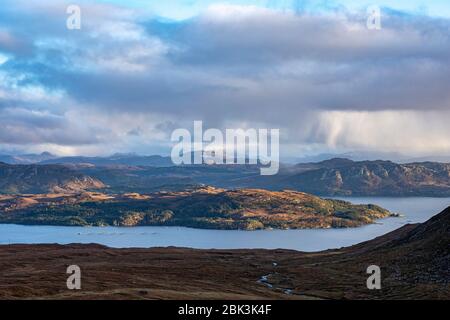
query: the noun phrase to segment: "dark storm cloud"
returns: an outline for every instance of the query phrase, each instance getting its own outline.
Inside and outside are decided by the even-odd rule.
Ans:
[[[382,31],[367,30],[364,17],[345,14],[329,16],[313,16],[284,14],[263,9],[243,9],[238,6],[211,9],[199,17],[173,26],[165,25],[156,28],[154,21],[147,29],[148,33],[141,35],[143,40],[158,39],[169,48],[153,55],[144,55],[139,61],[126,55],[126,46],[133,46],[140,40],[92,36],[96,29],[89,29],[83,35],[70,38],[73,43],[67,48],[44,47],[39,50],[39,58],[17,62],[10,71],[27,75],[26,81],[35,81],[44,86],[65,90],[72,97],[83,103],[88,102],[102,108],[108,108],[158,112],[199,116],[213,114],[230,117],[254,116],[254,111],[242,112],[249,107],[268,112],[274,107],[290,114],[307,109],[346,110],[445,109],[449,107],[450,93],[450,23],[446,20],[395,14],[384,18]],[[123,66],[122,70],[96,68],[96,58],[107,60],[117,59],[116,63]],[[142,68],[144,72],[126,72],[128,63]],[[129,28],[134,28],[133,21],[127,21]],[[55,35],[63,39],[62,32]],[[83,63],[92,68],[83,68]],[[70,68],[73,64],[80,68]]]
[[[74,108],[80,113],[97,115],[86,118],[92,127],[101,126],[98,116],[116,116],[110,121],[113,128],[96,128],[121,132],[126,136],[146,136],[134,126],[120,129],[121,114],[154,115],[171,118],[155,125],[155,129],[163,131],[171,130],[165,124],[200,119],[217,128],[229,122],[268,124],[296,133],[287,139],[311,143],[325,143],[337,133],[324,130],[322,112],[438,111],[450,109],[450,20],[409,15],[384,9],[381,30],[367,30],[365,14],[351,14],[343,10],[327,14],[294,14],[243,6],[213,6],[198,17],[179,22],[162,22],[119,7],[91,4],[82,4],[82,31],[68,31],[65,27],[65,2],[61,1],[49,6],[29,5],[24,2],[8,2],[9,6],[0,9],[0,53],[8,54],[8,61],[0,65],[0,79],[7,79],[9,83],[0,88],[0,108],[23,108],[31,111],[58,110],[58,117],[41,119],[21,116],[16,122],[13,115],[0,120],[0,124],[14,129],[2,132],[3,140],[22,141],[33,138],[28,134],[21,138],[20,131],[27,132],[26,123],[37,130],[29,129],[42,142],[66,144],[87,143],[83,135],[73,138],[77,125],[65,126],[65,123],[77,123],[70,111]],[[1,93],[28,87],[40,87],[46,92],[60,92],[61,98],[50,101],[33,100],[19,92],[11,97]],[[334,141],[349,141],[344,136]],[[355,134],[346,130],[345,135]]]

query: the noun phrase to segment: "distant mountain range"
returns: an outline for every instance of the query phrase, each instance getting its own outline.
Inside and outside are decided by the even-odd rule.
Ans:
[[[94,157],[84,156],[71,156],[63,157],[55,155],[49,152],[44,152],[39,154],[22,154],[16,155],[0,154],[0,162],[12,164],[90,164],[99,166],[122,165],[147,166],[173,166],[170,156],[152,155],[141,155],[134,153],[118,153],[108,156],[98,156]],[[400,163],[431,162],[450,163],[450,156],[411,157],[399,153],[359,152],[349,152],[345,153],[324,153],[310,156],[292,157],[285,157],[280,161],[286,165],[301,164],[316,162],[320,162],[337,158],[343,158],[355,161],[375,161],[381,159],[388,159],[393,162]]]
[[[228,189],[243,188],[257,188],[278,191],[288,189],[300,191],[322,196],[436,196],[443,197],[450,196],[450,164],[426,162],[422,163],[398,164],[388,161],[355,161],[337,158],[316,163],[309,163],[282,167],[279,174],[274,176],[260,176],[258,167],[249,165],[243,166],[232,165],[228,166],[219,165],[215,166],[202,165],[158,168],[154,167],[102,168],[97,167],[79,168],[82,172],[98,179],[109,185],[112,191],[127,192],[138,192],[155,191],[171,185],[169,190],[176,190],[181,188],[185,185],[209,185]]]
[[[40,154],[6,155],[0,155],[0,162],[11,164],[74,164],[78,165],[82,164],[100,166],[128,165],[135,166],[157,166],[155,167],[173,166],[173,164],[170,157],[166,157],[158,155],[143,156],[132,153],[117,153],[110,156],[102,157],[70,156],[72,157],[59,157],[48,152],[44,152]]]
[[[132,166],[149,166],[160,167],[173,166],[173,164],[170,157],[166,157],[158,155],[146,156],[142,156],[134,154],[116,154],[106,157],[84,157],[80,156],[68,157],[52,158],[40,161],[39,164],[88,164],[98,166],[115,166],[119,165]]]
[[[57,158],[58,157],[48,152],[44,152],[40,154],[34,154],[12,155],[0,155],[0,162],[6,163],[9,164],[33,164]]]
[[[445,197],[450,196],[450,164],[434,162],[419,162],[400,164],[389,161],[353,161],[342,157],[319,162],[303,163],[295,165],[281,165],[279,174],[272,176],[261,176],[258,165],[196,165],[174,166],[169,157],[157,156],[140,156],[132,154],[118,154],[108,157],[79,157],[51,158],[51,154],[41,154],[47,159],[29,167],[11,165],[0,173],[0,193],[30,192],[34,189],[32,179],[43,179],[52,183],[35,182],[44,187],[35,189],[41,192],[59,187],[67,189],[65,184],[71,177],[77,181],[80,189],[99,188],[102,184],[106,192],[114,193],[133,192],[145,193],[159,191],[178,191],[188,188],[205,185],[228,189],[255,188],[277,191],[288,189],[301,191],[321,196],[434,196]],[[21,170],[30,171],[37,170],[41,176],[30,176],[26,182],[22,180]],[[85,186],[77,178],[86,181]],[[14,175],[15,170],[20,172]]]
[[[401,154],[402,153],[392,152],[348,152],[344,153],[323,153],[314,155],[298,157],[287,157],[284,162],[292,164],[300,163],[304,163],[319,162],[336,158],[343,158],[355,161],[374,161],[378,160],[383,159],[398,163],[427,162],[435,162],[450,163],[450,156],[429,156],[417,157]]]

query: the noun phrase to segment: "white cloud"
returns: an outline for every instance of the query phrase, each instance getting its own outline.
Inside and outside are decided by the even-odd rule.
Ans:
[[[0,26],[9,31],[0,31],[0,49],[7,53],[8,60],[0,59],[0,123],[4,128],[2,142],[47,147],[66,153],[75,152],[138,151],[166,146],[169,128],[181,122],[185,128],[192,120],[203,120],[208,127],[222,127],[242,122],[248,127],[281,128],[281,141],[287,146],[300,145],[304,148],[365,149],[411,153],[429,153],[449,152],[447,121],[450,115],[450,21],[420,16],[395,15],[384,17],[383,30],[376,32],[366,29],[364,15],[341,11],[327,14],[297,14],[253,6],[213,5],[192,19],[170,23],[148,18],[138,11],[116,6],[82,3],[83,28],[78,32],[68,31],[62,22],[65,13],[63,1],[32,5],[25,1],[16,6],[12,0],[7,10],[0,8]]]
[[[385,152],[398,152],[412,155],[441,154],[450,154],[450,128],[447,123],[450,118],[450,110],[446,111],[433,112],[421,111],[391,111],[369,112],[351,112],[333,111],[320,113],[319,124],[315,133],[318,139],[331,148],[340,147],[358,150],[381,150]]]

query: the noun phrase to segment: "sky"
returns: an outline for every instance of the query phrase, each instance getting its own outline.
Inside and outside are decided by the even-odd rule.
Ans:
[[[2,0],[0,8],[0,153],[21,153],[49,151],[61,155],[105,155],[117,152],[134,152],[142,154],[170,154],[170,134],[177,128],[192,128],[194,120],[202,120],[205,128],[279,128],[282,156],[295,157],[323,153],[363,152],[381,155],[399,153],[411,156],[450,156],[450,3],[446,0],[417,1],[295,0],[237,0],[221,1],[175,0],[157,1],[131,0],[63,1]],[[81,10],[81,30],[71,30],[66,27],[68,5],[78,5]],[[377,5],[381,11],[381,30],[367,28],[367,7]]]

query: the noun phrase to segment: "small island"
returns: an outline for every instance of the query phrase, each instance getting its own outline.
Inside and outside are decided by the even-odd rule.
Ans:
[[[392,215],[389,211],[375,205],[355,205],[345,201],[325,199],[305,193],[289,190],[277,192],[255,189],[228,190],[210,187],[203,187],[179,192],[161,192],[145,195],[136,193],[116,194],[108,194],[96,192],[86,192],[72,194],[0,195],[0,223],[36,225],[85,226],[180,226],[198,228],[236,230],[280,229],[335,228],[356,227],[372,223],[377,219],[384,218]]]

